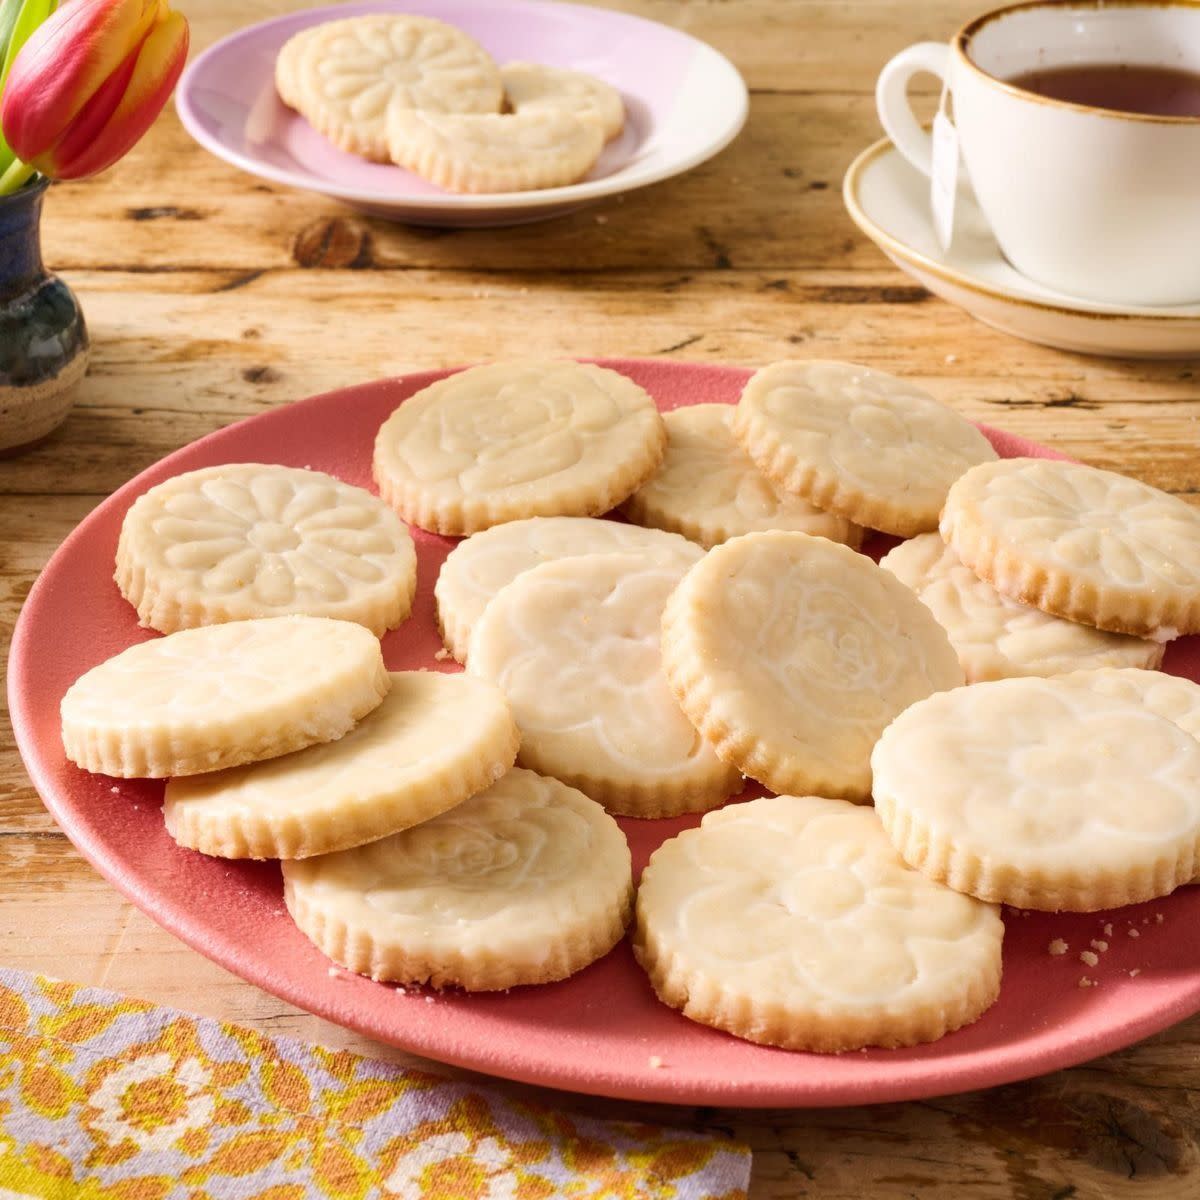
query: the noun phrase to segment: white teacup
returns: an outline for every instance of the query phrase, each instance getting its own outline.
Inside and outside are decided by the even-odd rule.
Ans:
[[[947,45],[929,42],[914,45],[890,60],[879,78],[876,97],[881,123],[900,152],[918,169],[929,175],[933,143],[912,112],[905,90],[912,75],[926,71],[942,78],[953,98],[953,115],[970,184],[1004,254],[1018,271],[1044,285],[1082,297],[1124,304],[1167,305],[1200,301],[1200,117],[1153,116],[1082,106],[1017,88],[1004,81],[1031,70],[1073,64],[1122,64],[1171,67],[1200,72],[1200,3],[1087,2],[1036,0],[988,13],[964,26]]]

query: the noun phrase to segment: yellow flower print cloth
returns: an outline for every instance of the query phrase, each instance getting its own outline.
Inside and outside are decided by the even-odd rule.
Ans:
[[[487,1200],[546,1200],[562,1197],[602,1200],[743,1200],[751,1167],[748,1148],[723,1139],[650,1125],[592,1120],[428,1074],[150,1005],[112,993],[0,968],[0,1196],[63,1200]]]

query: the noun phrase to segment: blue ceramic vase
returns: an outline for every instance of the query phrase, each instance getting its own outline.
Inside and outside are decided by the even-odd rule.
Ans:
[[[39,229],[42,201],[49,182],[41,179],[10,195],[0,196],[0,455],[16,453],[44,439],[62,423],[71,408],[73,389],[86,372],[89,344],[83,316],[75,296],[61,280],[45,271],[41,258]]]

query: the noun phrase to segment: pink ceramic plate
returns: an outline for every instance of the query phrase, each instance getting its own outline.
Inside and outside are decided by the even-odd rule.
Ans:
[[[398,403],[445,371],[348,388],[266,413],[204,438],[154,465],[99,506],[65,541],[35,584],[14,633],[9,680],[10,705],[20,751],[49,810],[83,854],[131,901],[200,952],[259,986],[322,1017],[435,1059],[514,1079],[608,1096],[693,1104],[765,1106],[865,1103],[929,1096],[1002,1083],[1076,1063],[1143,1038],[1200,1009],[1200,888],[1185,888],[1166,900],[1108,914],[1006,916],[1005,976],[1000,1001],[975,1025],[922,1048],[822,1056],[769,1050],[694,1024],[657,1002],[626,944],[567,982],[498,995],[404,993],[359,977],[329,977],[329,964],[295,928],[284,910],[277,864],[225,862],[178,848],[165,832],[160,814],[162,785],[90,776],[65,761],[59,738],[58,704],[76,676],[131,643],[149,638],[111,580],[120,521],[136,495],[175,473],[224,462],[247,460],[313,466],[369,488],[371,449],[377,427]],[[639,381],[667,409],[681,404],[736,401],[748,372],[729,368],[620,360],[606,363]],[[452,541],[417,531],[420,588],[412,619],[383,641],[391,668],[454,668],[437,660],[432,585]],[[638,870],[659,842],[695,821],[624,821]],[[1168,669],[1200,680],[1200,638],[1171,646]],[[989,432],[1001,453],[1051,456],[1051,452],[1015,437]],[[1076,954],[1095,937],[1110,943],[1097,968],[1083,967]],[[1071,954],[1052,958],[1046,948],[1057,937],[1070,943]],[[1100,986],[1080,989],[1084,973]]]
[[[335,197],[377,215],[416,223],[458,226],[502,225],[539,220],[682,173],[717,153],[738,134],[749,107],[745,84],[731,63],[708,45],[670,27],[619,12],[542,0],[370,0],[332,7],[311,9],[249,27],[219,42],[191,63],[177,89],[177,108],[187,130],[208,150],[244,170],[274,181]],[[469,196],[446,193],[400,167],[371,163],[338,150],[277,98],[272,80],[276,53],[289,37],[304,28],[336,18],[387,11],[422,14],[445,20],[472,35],[499,62],[525,60],[582,70],[606,80],[622,92],[628,114],[624,133],[607,147],[586,180],[566,187],[528,192]]]

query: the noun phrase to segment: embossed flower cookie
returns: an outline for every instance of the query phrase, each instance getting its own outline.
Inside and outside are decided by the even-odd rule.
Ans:
[[[653,855],[639,883],[634,950],[661,1000],[693,1020],[756,1042],[797,1050],[836,1052],[871,1046],[896,1047],[931,1041],[978,1018],[995,1001],[1000,987],[1003,926],[998,910],[929,880],[908,868],[888,842],[873,811],[824,798],[783,795],[730,806],[705,816],[700,826],[665,842]]]
[[[748,532],[773,529],[797,530],[858,547],[864,531],[843,517],[818,509],[803,499],[785,491],[763,475],[735,440],[729,425],[734,409],[724,404],[701,404],[677,409],[663,415],[668,437],[666,453],[660,469],[622,505],[622,513],[638,524],[674,531],[709,547]]]
[[[943,538],[966,565],[1004,595],[1061,617],[1110,631],[1163,640],[1200,631],[1200,512],[1176,497],[1125,476],[1074,463],[1031,458],[1013,458],[977,466],[959,479],[949,491],[940,525]]]
[[[747,383],[735,412],[732,429],[741,445],[764,473],[784,489],[860,525],[904,537],[935,529],[950,485],[971,466],[997,458],[988,440],[970,422],[914,385],[880,371],[842,362],[812,360],[779,362],[759,370]]]
[[[502,524],[464,539],[450,552],[439,573],[435,588],[438,624],[445,644],[457,661],[465,662],[471,631],[493,596],[522,573],[545,562],[593,553],[622,552],[643,554],[654,560],[690,566],[698,559],[695,544],[675,534],[607,520],[581,517],[537,517]]]
[[[1039,609],[1008,599],[966,567],[936,533],[926,533],[899,544],[880,561],[880,565],[913,590],[947,632],[969,682],[1024,676],[1046,676],[1104,668],[1157,668],[1163,659],[1164,645],[1151,640],[1102,631],[1046,614]]]
[[[376,13],[327,22],[299,32],[284,45],[276,62],[276,88],[284,102],[299,111],[319,132],[345,151],[388,162],[387,124],[389,113],[403,108],[446,113],[498,113],[504,95],[498,68],[481,46],[461,30],[435,19],[411,15]]]
[[[521,764],[575,785],[613,812],[640,817],[666,816],[712,808],[741,788],[739,772],[723,763],[688,721],[672,695],[661,669],[659,625],[663,604],[685,571],[682,565],[651,561],[639,555],[602,553],[549,562],[525,572],[495,595],[476,625],[468,651],[468,671],[497,684],[509,700],[522,735]]]
[[[965,680],[949,638],[926,607],[893,576],[850,548],[799,532],[761,532],[735,538],[714,549],[690,569],[665,606],[662,628],[662,659],[667,678],[683,710],[722,759],[777,793],[813,793],[867,802],[871,791],[870,753],[881,732],[903,709],[936,691],[960,686]]]
[[[614,370],[571,361],[529,360],[497,363],[466,369],[430,385],[409,398],[382,424],[374,447],[374,474],[382,496],[408,521],[438,533],[461,535],[525,517],[559,515],[593,516],[604,513],[628,497],[659,465],[665,448],[666,432],[653,400],[640,386]]]
[[[1179,725],[1135,701],[1088,684],[1083,675],[1050,679],[1024,678],[978,684],[929,697],[905,711],[885,730],[872,755],[875,806],[883,825],[904,860],[932,878],[983,900],[1039,910],[1096,911],[1160,897],[1194,878],[1200,849],[1200,743]]]
[[[356,846],[423,822],[451,808],[499,779],[514,764],[520,737],[504,697],[494,686],[461,674],[413,671],[390,673],[391,688],[383,702],[340,739],[260,763],[168,782],[163,813],[168,831],[181,845],[226,858],[303,858]]]
[[[385,503],[364,490],[317,471],[264,464],[231,464],[184,473],[157,485],[136,500],[124,519],[118,545],[115,578],[124,596],[137,608],[140,623],[163,632],[250,618],[294,614],[340,618],[362,624],[378,636],[409,617],[416,586],[416,556],[408,528]]]
[[[184,631],[134,645],[88,671],[69,688],[61,703],[62,736],[67,758],[87,770],[112,776],[157,778],[197,774],[270,758],[342,737],[357,721],[380,704],[391,686],[377,638],[359,624],[324,618],[293,616],[242,621]]]
[[[350,970],[381,980],[483,991],[561,980],[606,954],[623,936],[632,904],[631,858],[624,834],[599,805],[566,784],[517,768],[484,791],[434,819],[379,841],[339,853],[283,864],[286,905],[300,929],[327,955]]]

